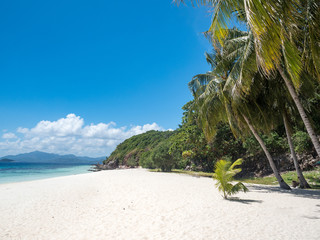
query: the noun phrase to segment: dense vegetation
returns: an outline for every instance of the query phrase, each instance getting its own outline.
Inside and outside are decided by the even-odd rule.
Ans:
[[[256,159],[264,155],[281,188],[291,189],[282,177],[275,156],[285,153],[290,153],[301,187],[308,189],[309,185],[303,175],[299,161],[298,153],[311,153],[313,157],[320,156],[320,143],[318,138],[320,117],[319,113],[320,51],[320,2],[313,0],[264,0],[242,1],[244,0],[204,1],[191,0],[190,2],[209,6],[214,8],[210,29],[205,34],[212,45],[212,53],[206,53],[206,58],[211,68],[209,72],[198,74],[188,83],[194,99],[183,107],[184,113],[181,126],[166,139],[151,147],[143,149],[139,158],[139,164],[145,167],[158,167],[165,171],[169,171],[174,167],[211,171],[215,162],[222,158],[233,161],[239,157],[245,157],[244,166],[248,161],[258,166]],[[237,21],[246,26],[244,30],[229,27],[229,22]],[[176,0],[177,3],[186,2],[182,0]]]
[[[245,158],[244,159],[243,175],[255,176],[254,172],[263,169],[262,175],[268,174],[272,171],[268,166],[267,161],[263,158],[260,169],[254,167],[252,173],[252,166],[256,167],[255,163],[262,155],[262,151],[259,144],[253,136],[249,136],[240,138],[235,138],[228,124],[219,123],[215,137],[209,142],[208,142],[201,128],[198,126],[196,113],[192,108],[193,101],[186,104],[183,108],[183,113],[182,122],[178,129],[171,131],[151,131],[138,135],[132,137],[119,144],[109,157],[108,161],[115,161],[120,165],[125,165],[131,167],[140,166],[151,169],[158,168],[169,172],[172,168],[179,169],[185,169],[199,171],[212,172],[216,162],[221,159],[231,160],[233,161],[241,157]],[[284,154],[289,151],[289,147],[287,143],[283,126],[281,126],[267,135],[263,134],[261,135],[267,146],[273,156]],[[298,153],[311,154],[315,154],[309,137],[307,133],[301,129],[296,128],[293,135],[293,139]],[[317,117],[318,112],[314,111],[311,116]],[[313,108],[317,105],[311,104],[310,107]],[[320,127],[316,124],[317,129]]]
[[[227,125],[221,125],[214,141],[208,143],[201,128],[196,123],[196,118],[195,114],[191,108],[193,102],[188,102],[183,108],[184,112],[183,115],[182,124],[174,131],[168,131],[164,132],[158,131],[152,131],[131,137],[117,146],[116,150],[112,152],[107,161],[115,161],[120,165],[126,165],[131,167],[140,166],[147,168],[160,168],[165,171],[169,171],[173,168],[182,169],[186,168],[195,170],[212,171],[216,161],[223,157],[229,159],[236,159],[239,154],[243,155],[246,151],[240,140],[235,139]],[[247,146],[253,147],[251,143],[247,143]]]
[[[149,132],[142,134],[134,136],[126,140],[117,146],[116,150],[112,152],[112,153],[108,159],[108,161],[116,161],[118,165],[126,165],[132,167],[137,166],[140,164],[145,167],[152,168],[155,164],[152,162],[148,163],[148,157],[160,143],[164,142],[174,133],[170,131],[163,132],[159,131],[149,131]]]

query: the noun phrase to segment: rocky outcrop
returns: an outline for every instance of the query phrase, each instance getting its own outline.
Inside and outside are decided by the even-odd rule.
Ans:
[[[93,171],[95,172],[103,170],[112,170],[118,168],[118,164],[117,161],[111,161],[105,164],[95,164],[93,165],[94,167],[88,171]]]
[[[297,154],[298,160],[299,158],[299,163],[302,170],[313,170],[317,163],[320,159],[317,155],[305,154]]]
[[[106,166],[107,170],[109,170],[116,169],[118,166],[118,161],[115,160],[107,162]]]

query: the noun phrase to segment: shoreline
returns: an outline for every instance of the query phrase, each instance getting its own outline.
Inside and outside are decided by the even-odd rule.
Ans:
[[[165,173],[153,173],[143,169],[129,169],[86,173],[24,182],[0,184],[0,210],[2,214],[0,221],[0,239],[138,239],[278,239],[316,239],[320,236],[319,221],[320,203],[320,192],[283,191],[276,187],[262,185],[248,185],[250,192],[246,194],[240,192],[230,201],[223,199],[215,187],[212,179],[192,177],[179,174]]]
[[[1,183],[0,181],[0,187],[4,185],[19,184],[28,183],[32,183],[41,181],[52,180],[63,178],[71,177],[76,176],[89,174],[94,173],[88,170],[88,172],[81,173],[77,173],[68,175],[55,176],[43,178],[35,179],[31,180],[19,181],[11,182],[7,182]]]
[[[40,162],[35,164],[41,165],[35,168],[31,166],[31,168],[23,168],[18,167],[16,168],[12,168],[8,167],[8,168],[1,171],[0,181],[0,185],[8,183],[18,183],[22,182],[39,180],[52,178],[66,176],[71,176],[85,173],[89,173],[92,171],[88,171],[92,168],[92,165],[87,164],[81,165],[60,165],[57,167],[53,164],[53,168],[47,168],[47,164],[43,167]]]

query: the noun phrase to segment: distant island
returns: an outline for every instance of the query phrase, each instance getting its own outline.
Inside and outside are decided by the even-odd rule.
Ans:
[[[0,162],[19,162],[40,163],[52,163],[73,164],[95,164],[104,160],[105,160],[105,157],[100,157],[94,158],[83,156],[76,156],[72,154],[65,155],[61,155],[52,153],[48,153],[39,151],[33,151],[35,152],[26,153],[15,155],[8,155],[0,158]]]
[[[0,159],[0,162],[14,162],[14,160],[6,158],[2,158],[4,159]]]

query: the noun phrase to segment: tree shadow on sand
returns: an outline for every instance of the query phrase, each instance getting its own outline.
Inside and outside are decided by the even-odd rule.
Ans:
[[[313,220],[317,220],[320,219],[320,217],[314,216],[309,216],[303,215],[302,217]]]
[[[226,200],[228,200],[234,202],[238,202],[244,204],[260,203],[264,202],[261,200],[244,199],[241,199],[237,197],[231,197]]]
[[[318,190],[297,189],[287,190],[282,189],[278,187],[270,186],[254,185],[249,186],[249,190],[250,189],[265,193],[276,192],[284,193],[293,195],[297,197],[307,198],[312,199],[320,199],[320,191]]]

